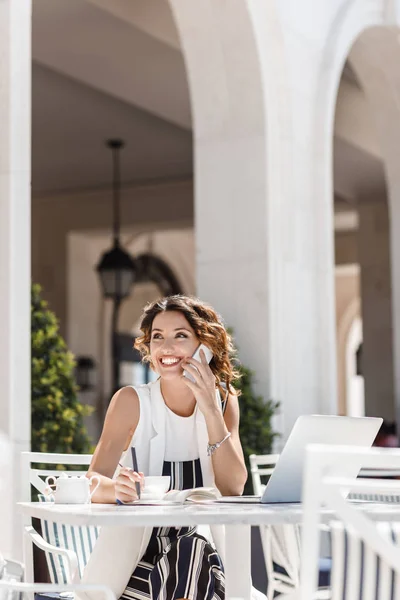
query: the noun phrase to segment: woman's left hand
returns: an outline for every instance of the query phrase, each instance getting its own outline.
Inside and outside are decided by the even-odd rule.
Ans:
[[[205,354],[203,350],[200,350],[200,362],[192,358],[185,359],[183,367],[193,378],[195,382],[192,381],[183,374],[182,378],[185,383],[192,391],[199,407],[203,414],[218,409],[216,394],[216,379],[212,371],[207,362]]]

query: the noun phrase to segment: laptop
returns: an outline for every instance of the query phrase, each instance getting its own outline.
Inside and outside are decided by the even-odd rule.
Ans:
[[[304,415],[297,419],[267,484],[262,497],[250,496],[223,497],[217,500],[222,503],[260,503],[264,504],[277,503],[301,503],[302,489],[303,467],[305,459],[305,452],[307,444],[324,444],[371,447],[383,420],[379,418],[365,417],[351,417],[316,415]],[[352,477],[356,478],[361,467],[341,465],[335,468],[335,473],[339,476]]]

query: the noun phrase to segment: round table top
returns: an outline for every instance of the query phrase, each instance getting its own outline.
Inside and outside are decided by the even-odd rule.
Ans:
[[[272,523],[301,523],[302,514],[301,505],[297,504],[283,505],[241,504],[194,504],[190,503],[175,505],[160,506],[130,505],[121,506],[104,504],[72,505],[74,504],[35,503],[19,503],[20,508],[24,514],[31,516],[72,525],[121,526],[188,526],[205,524],[210,525],[217,524],[256,525]]]
[[[181,527],[197,525],[256,525],[297,524],[301,523],[303,513],[301,504],[226,504],[220,503],[198,504],[187,503],[183,505],[148,506],[132,505],[119,506],[104,504],[61,504],[32,502],[19,504],[20,509],[24,515],[71,525],[88,526],[152,526],[177,526]],[[400,504],[383,504],[359,503],[360,509],[367,510],[371,518],[378,520],[400,520]],[[321,509],[321,517],[324,522],[334,517],[332,511]]]

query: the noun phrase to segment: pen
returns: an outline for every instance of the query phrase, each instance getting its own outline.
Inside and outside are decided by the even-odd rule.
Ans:
[[[139,470],[137,460],[136,451],[134,447],[131,447],[132,460],[134,472],[135,471],[139,474]],[[135,481],[135,485],[138,498],[140,500],[141,495],[140,490],[140,483]]]
[[[138,474],[138,466],[135,448],[133,446],[131,449],[133,466],[133,470],[137,472]],[[135,482],[136,491],[138,496],[138,499],[140,499],[141,492],[140,491],[140,484],[139,482]],[[119,461],[119,466],[124,468],[124,464],[123,466]]]

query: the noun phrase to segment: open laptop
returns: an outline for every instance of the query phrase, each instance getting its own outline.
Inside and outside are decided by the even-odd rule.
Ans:
[[[233,497],[221,497],[218,502],[241,503],[292,503],[301,502],[303,469],[306,446],[310,444],[326,444],[370,447],[374,440],[383,420],[379,418],[365,417],[352,417],[313,415],[304,415],[297,419],[267,484],[262,497],[249,496]],[[360,467],[341,465],[335,468],[335,475],[348,477],[357,477]]]

